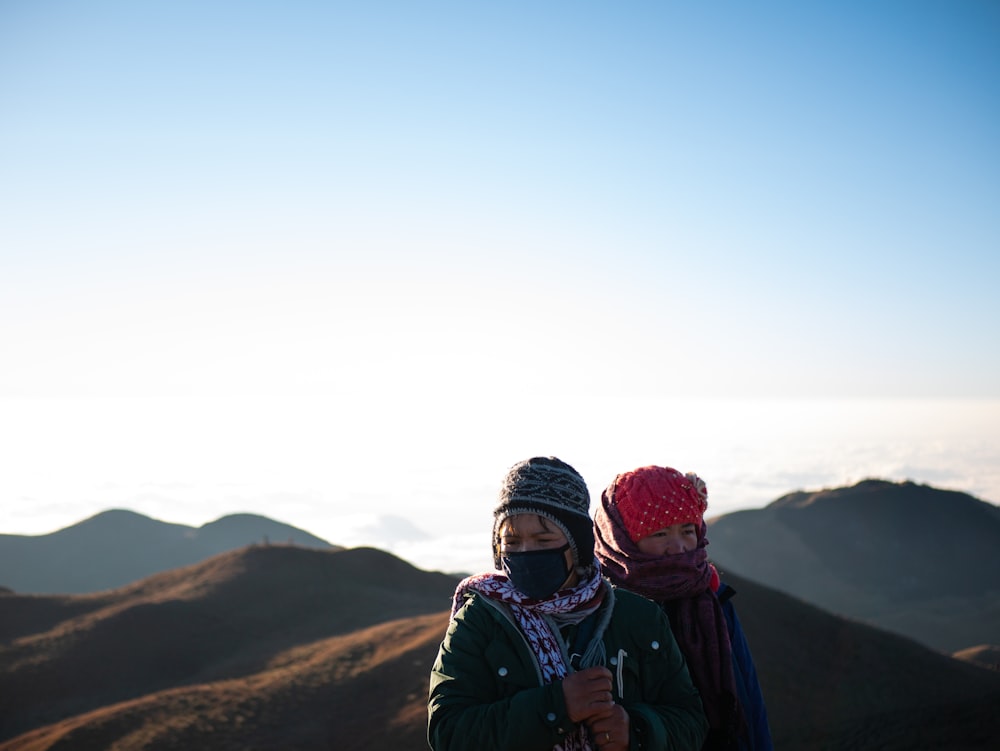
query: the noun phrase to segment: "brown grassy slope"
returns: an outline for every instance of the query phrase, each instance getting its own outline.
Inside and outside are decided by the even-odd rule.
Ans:
[[[333,635],[347,633],[390,619],[440,611],[448,604],[456,579],[444,575],[420,571],[389,554],[369,549],[333,552],[283,546],[250,547],[147,579],[101,596],[59,597],[4,596],[0,601],[0,622],[18,623],[17,634],[4,634],[0,647],[0,739],[104,706],[178,686],[255,675],[283,650]]]
[[[787,595],[723,571],[724,579],[738,591],[734,603],[753,651],[773,730],[780,748],[882,749],[993,748],[1000,733],[1000,675],[932,651],[907,638],[833,615]]]
[[[0,745],[1,751],[38,751],[61,748],[84,751],[110,748],[160,750],[209,748],[221,751],[253,749],[334,749],[349,751],[374,748],[425,749],[426,697],[429,668],[447,623],[446,612],[394,621],[288,650],[275,656],[265,669],[252,676],[168,690],[89,712],[28,733]]]
[[[39,655],[50,676],[44,692],[32,684],[38,676],[23,667],[0,676],[0,712],[7,716],[6,700],[34,690],[34,700],[20,705],[36,719],[25,734],[0,742],[0,751],[55,749],[294,749],[423,749],[428,671],[445,628],[447,601],[455,580],[418,571],[387,554],[371,551],[324,552],[265,549],[214,559],[214,571],[193,567],[177,579],[153,578],[134,590],[149,598],[186,595],[205,608],[218,597],[231,609],[229,629],[212,637],[218,651],[184,680],[162,685],[163,654],[147,663],[150,674],[138,674],[132,694],[115,700],[91,700],[95,686],[78,678],[82,658],[76,652],[90,644],[73,630],[110,628],[123,641],[129,632],[113,616],[108,623],[96,613],[67,626],[62,649]],[[989,749],[1000,735],[1000,674],[962,663],[929,650],[910,640],[836,617],[780,593],[723,572],[738,592],[735,602],[753,648],[779,749]],[[376,620],[362,627],[344,628],[337,610],[323,616],[328,633],[318,636],[291,621],[309,621],[308,607],[289,596],[284,631],[279,616],[268,631],[255,603],[262,592],[301,587],[312,592],[305,605],[335,599],[330,593],[353,588],[359,611]],[[380,612],[394,610],[385,586],[400,582],[428,610],[375,625]],[[78,693],[62,696],[62,715],[43,720],[53,676],[74,684]],[[206,636],[201,629],[185,632],[168,654]],[[313,567],[329,578],[308,584]],[[225,640],[243,641],[234,656]],[[244,616],[259,627],[245,634]],[[145,649],[156,653],[162,642],[151,640]],[[85,709],[68,711],[73,699]],[[335,576],[330,566],[341,557]]]

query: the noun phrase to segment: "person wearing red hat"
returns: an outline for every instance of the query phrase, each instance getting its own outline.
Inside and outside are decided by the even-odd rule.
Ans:
[[[720,582],[717,570],[707,559],[705,512],[707,508],[707,486],[695,473],[684,474],[670,467],[646,466],[618,475],[606,489],[594,517],[595,553],[607,578],[618,587],[636,592],[660,604],[666,613],[702,700],[711,729],[702,749],[752,751],[773,749],[764,701],[749,647],[732,603],[733,589]]]
[[[428,743],[436,751],[613,751],[672,748],[698,751],[709,726],[666,615],[650,600],[613,587],[603,578],[594,554],[594,535],[587,484],[574,468],[554,457],[535,457],[514,465],[505,476],[493,517],[492,549],[497,572],[474,575],[457,583],[450,621],[431,672],[428,700]]]

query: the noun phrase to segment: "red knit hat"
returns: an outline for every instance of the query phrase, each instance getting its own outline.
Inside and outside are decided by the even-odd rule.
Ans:
[[[607,491],[608,497],[618,510],[625,528],[633,542],[669,526],[691,523],[701,526],[707,506],[707,489],[705,483],[694,473],[683,474],[670,467],[647,466],[618,475]]]

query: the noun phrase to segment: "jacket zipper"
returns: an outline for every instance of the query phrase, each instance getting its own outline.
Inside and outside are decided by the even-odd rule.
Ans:
[[[623,648],[619,648],[616,661],[617,662],[616,671],[618,697],[620,701],[624,699],[624,666],[625,658],[629,655]]]

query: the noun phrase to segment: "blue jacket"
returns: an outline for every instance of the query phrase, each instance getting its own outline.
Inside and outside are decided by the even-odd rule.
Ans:
[[[722,607],[730,637],[736,685],[740,701],[748,727],[749,738],[740,740],[740,751],[773,751],[773,744],[769,728],[765,704],[748,643],[731,600],[736,591],[722,582],[716,593]]]

